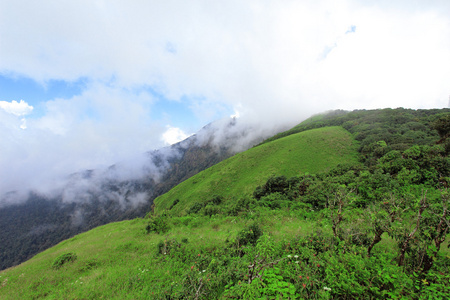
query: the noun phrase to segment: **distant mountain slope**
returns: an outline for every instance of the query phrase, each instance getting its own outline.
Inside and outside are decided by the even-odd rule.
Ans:
[[[352,138],[349,132],[341,127],[327,127],[294,134],[253,148],[230,158],[208,169],[201,172],[175,187],[165,194],[155,199],[156,211],[160,212],[170,207],[177,198],[179,202],[170,213],[177,214],[182,214],[196,201],[207,201],[216,194],[235,199],[250,195],[258,185],[263,184],[270,175],[284,175],[288,177],[296,175],[302,172],[308,172],[315,173],[329,169],[343,163],[354,163],[358,162],[357,145]]]
[[[445,214],[450,178],[450,159],[433,126],[435,120],[444,114],[446,123],[450,125],[450,114],[446,110],[420,111],[413,122],[408,118],[417,112],[407,111],[407,118],[403,118],[401,109],[364,112],[365,116],[343,122],[339,118],[347,114],[328,119],[329,123],[337,122],[344,125],[327,127],[313,122],[322,122],[327,117],[321,116],[298,127],[313,125],[314,129],[292,131],[230,158],[186,180],[156,200],[155,214],[142,218],[103,225],[64,241],[18,266],[0,272],[0,299],[184,299],[301,298],[348,299],[401,297],[440,299],[449,294],[450,254],[448,229],[449,216]],[[207,201],[214,195],[222,196],[224,200],[219,206],[225,206],[241,197],[249,198],[255,187],[266,182],[267,178],[274,175],[293,176],[308,171],[315,174],[302,174],[293,189],[304,188],[304,194],[292,197],[274,192],[265,199],[252,199],[254,205],[231,215],[225,211],[210,215],[199,212],[186,213],[193,203]],[[398,262],[400,247],[411,232],[416,235],[408,243],[412,250],[407,252],[404,266]],[[417,254],[434,256],[434,268],[429,273],[423,272]],[[433,234],[438,224],[440,229],[440,253],[435,252]],[[288,205],[275,207],[265,206],[263,201],[284,202]],[[415,145],[403,152],[394,149],[408,146]],[[321,206],[313,206],[312,202],[324,201]],[[432,206],[423,206],[425,197]],[[380,119],[396,117],[388,122]],[[418,231],[410,231],[421,223]],[[353,128],[352,134],[343,127]],[[411,138],[417,135],[417,143]]]
[[[49,196],[44,193],[30,192],[25,202],[8,204],[8,195],[0,195],[0,270],[20,263],[63,240],[82,232],[107,223],[144,216],[149,211],[154,199],[174,186],[195,174],[225,159],[262,141],[269,133],[254,133],[248,127],[240,125],[237,119],[220,121],[207,125],[196,134],[183,141],[168,147],[149,152],[137,168],[140,177],[127,179],[126,172],[132,173],[137,170],[125,170],[119,165],[112,166],[106,170],[91,170],[70,175],[66,184],[58,194]]]

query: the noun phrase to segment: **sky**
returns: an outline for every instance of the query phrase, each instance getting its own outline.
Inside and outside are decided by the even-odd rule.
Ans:
[[[187,137],[214,120],[237,116],[261,130],[269,129],[276,125],[293,126],[312,114],[332,109],[367,109],[391,107],[420,108],[448,108],[450,92],[450,0],[358,1],[354,0],[294,1],[287,0],[209,1],[159,1],[91,0],[63,1],[1,0],[0,8],[0,194],[24,186],[37,187],[46,179],[55,178],[81,170],[107,166],[145,152],[172,144]]]

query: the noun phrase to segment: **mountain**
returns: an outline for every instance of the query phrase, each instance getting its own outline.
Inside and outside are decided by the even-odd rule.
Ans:
[[[357,162],[357,146],[348,131],[339,126],[315,129],[291,135],[284,138],[276,143],[267,143],[243,152],[215,165],[179,184],[166,193],[155,200],[156,212],[161,212],[169,208],[176,199],[180,200],[169,213],[181,214],[186,213],[190,206],[201,199],[207,200],[215,195],[219,195],[224,198],[224,202],[235,202],[234,197],[246,197],[251,196],[256,187],[263,184],[270,176],[283,175],[289,177],[306,172],[311,172],[315,173],[333,168],[340,164]]]
[[[85,231],[111,222],[142,217],[149,211],[154,199],[174,186],[195,174],[227,158],[260,142],[269,134],[254,134],[245,126],[240,125],[238,119],[223,120],[207,125],[196,134],[183,141],[168,147],[146,153],[143,158],[138,161],[139,165],[132,161],[119,163],[104,170],[88,170],[70,175],[59,190],[48,192],[30,191],[26,199],[9,205],[16,193],[9,193],[0,200],[0,253],[0,270],[16,265],[63,240]]]
[[[448,130],[450,122],[450,109],[428,110],[386,109],[380,110],[342,112],[318,115],[246,151],[233,156],[191,177],[155,199],[153,208],[145,217],[104,225],[66,240],[42,252],[18,266],[0,272],[0,299],[48,298],[66,299],[266,299],[383,299],[388,298],[445,299],[450,292],[450,254],[449,243],[450,217],[448,213],[450,173]]]

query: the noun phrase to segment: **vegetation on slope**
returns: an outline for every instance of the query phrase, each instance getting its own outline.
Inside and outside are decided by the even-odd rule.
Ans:
[[[170,214],[185,214],[189,208],[197,202],[204,202],[214,195],[219,195],[225,198],[225,202],[235,203],[240,198],[244,198],[251,195],[256,187],[262,184],[271,176],[277,175],[292,176],[305,172],[315,173],[329,169],[343,163],[357,163],[356,144],[348,132],[341,127],[328,127],[308,131],[292,135],[272,143],[268,143],[236,155],[194,176],[180,184],[165,194],[155,199],[156,211],[160,212],[170,207],[176,200],[180,201],[170,210]]]
[[[390,137],[389,128],[396,128],[400,125],[394,122],[381,131],[369,130],[360,141],[360,162],[353,161],[320,170],[290,174],[270,173],[247,195],[240,198],[238,188],[234,197],[212,191],[196,198],[190,207],[171,214],[183,199],[170,199],[168,208],[158,207],[148,218],[106,225],[61,243],[19,266],[0,273],[0,297],[7,299],[27,298],[72,299],[149,299],[400,299],[446,299],[450,293],[450,255],[448,239],[450,225],[449,206],[450,163],[446,146],[450,121],[449,114],[439,115],[442,111],[432,113],[424,112],[430,129],[422,128],[419,132],[428,132],[418,145],[411,140],[407,146],[397,147],[393,139],[379,140],[380,136]],[[365,152],[361,144],[374,140],[372,151]],[[297,135],[290,135],[273,143],[282,142]],[[355,137],[363,133],[362,129],[352,133]],[[263,149],[272,142],[252,149]],[[209,176],[217,175],[219,168]],[[380,111],[373,111],[380,118]],[[196,201],[200,205],[193,210]],[[417,123],[426,123],[422,118]],[[228,186],[233,189],[233,180]]]
[[[149,158],[162,170],[161,179],[156,183],[153,178],[154,173],[150,172],[147,176],[137,180],[108,180],[100,184],[92,183],[95,189],[82,192],[81,201],[70,202],[64,201],[62,194],[51,199],[47,196],[30,193],[26,202],[7,206],[0,207],[0,270],[13,266],[25,261],[40,252],[60,242],[77,234],[107,223],[145,216],[156,197],[163,194],[179,183],[205,169],[229,157],[236,152],[233,148],[239,140],[235,135],[246,135],[233,128],[236,120],[223,126],[211,124],[204,128],[197,134],[202,137],[193,136],[184,141],[167,148],[160,149],[149,153]],[[137,205],[128,200],[134,195],[145,192],[148,196],[148,200]],[[211,141],[217,132],[224,138],[223,144],[215,145]],[[93,170],[73,175],[88,179]],[[117,192],[121,192],[125,200],[119,202],[117,198]],[[247,140],[247,144],[239,146],[248,147],[252,141]],[[177,153],[172,158],[168,153]],[[73,194],[71,186],[69,194]],[[214,148],[220,146],[220,151]],[[167,164],[168,169],[163,168]]]

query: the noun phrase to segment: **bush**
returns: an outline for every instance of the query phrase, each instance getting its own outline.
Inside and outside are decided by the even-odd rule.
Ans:
[[[181,244],[175,239],[172,239],[168,240],[160,241],[157,246],[157,254],[162,255],[168,255],[176,251],[176,250],[181,248]]]
[[[222,203],[223,199],[223,197],[219,195],[214,195],[216,196],[212,196],[214,197],[207,202],[210,203],[212,202],[214,205],[218,205]]]
[[[248,244],[255,245],[256,245],[257,241],[259,238],[263,233],[259,226],[256,224],[252,224],[238,233],[236,240],[240,246],[244,246]]]
[[[294,181],[288,181],[288,180],[285,176],[281,176],[273,177],[272,175],[262,187],[260,186],[256,188],[253,194],[254,198],[259,199],[267,194],[276,193],[276,192],[285,194],[289,191],[290,184],[294,183]]]
[[[188,214],[192,214],[197,213],[204,207],[204,204],[197,202],[193,204],[194,205],[190,207],[188,211]]]
[[[59,269],[66,263],[75,261],[77,259],[77,255],[75,253],[71,252],[60,255],[56,258],[53,263],[52,266],[53,269]]]
[[[180,202],[180,201],[181,200],[178,199],[174,200],[174,201],[169,208],[170,211],[174,206]]]
[[[220,209],[216,206],[211,205],[207,205],[204,210],[203,212],[205,216],[210,216],[215,215],[220,213]]]
[[[160,234],[163,233],[167,232],[170,228],[164,216],[160,216],[158,217],[154,217],[151,219],[146,227],[146,230],[147,234],[153,232]]]

